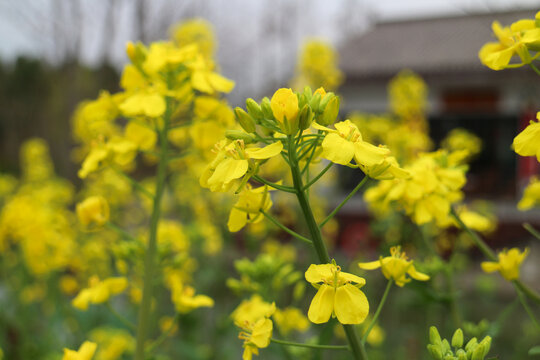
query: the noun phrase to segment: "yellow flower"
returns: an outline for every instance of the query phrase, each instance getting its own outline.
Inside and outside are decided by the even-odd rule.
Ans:
[[[133,117],[136,116],[145,116],[153,118],[160,117],[166,111],[166,103],[163,96],[154,91],[148,90],[144,90],[135,93],[126,98],[124,102],[120,104],[119,108],[125,116]]]
[[[87,226],[94,222],[98,226],[104,225],[109,219],[109,208],[107,200],[101,196],[93,196],[87,198],[82,202],[77,204],[76,209],[77,215],[80,221],[83,226]]]
[[[111,296],[122,293],[127,287],[128,283],[126,277],[112,277],[101,281],[95,276],[89,280],[89,287],[82,290],[79,293],[72,301],[73,306],[81,310],[87,310],[90,303],[95,304],[105,303]]]
[[[512,145],[516,153],[522,156],[536,156],[538,161],[540,162],[540,112],[537,113],[537,122],[531,121],[530,123],[523,131],[514,138]]]
[[[248,223],[257,223],[264,217],[261,211],[268,211],[272,205],[272,201],[269,194],[269,190],[267,186],[265,186],[253,189],[250,184],[247,184],[243,191],[239,194],[239,199],[231,210],[228,222],[228,229],[232,232],[236,232],[240,230]]]
[[[183,46],[191,44],[196,44],[202,56],[209,57],[213,56],[215,45],[214,33],[211,25],[208,21],[201,19],[192,19],[174,27],[172,30],[172,37],[179,46]]]
[[[292,330],[296,330],[301,332],[305,332],[309,328],[309,324],[308,320],[305,316],[299,309],[292,307],[288,307],[283,310],[277,309],[273,315],[273,317],[279,328],[281,333],[285,335],[289,334]]]
[[[235,324],[240,327],[244,327],[248,323],[254,323],[261,318],[267,318],[271,316],[275,312],[276,308],[274,303],[268,303],[263,300],[259,295],[255,294],[248,300],[243,300],[239,306],[234,310],[231,316]]]
[[[536,28],[534,20],[520,20],[507,27],[502,27],[499,22],[495,21],[492,25],[492,29],[495,35],[498,39],[498,42],[489,42],[482,47],[479,52],[479,58],[484,65],[494,70],[501,70],[508,67],[512,57],[516,54],[521,58],[521,63],[510,65],[514,67],[530,63],[536,57],[531,57],[527,45],[534,45],[540,39],[540,35]]]
[[[335,163],[348,166],[353,159],[353,157],[357,165],[368,167],[374,166],[382,163],[390,154],[390,150],[385,147],[375,146],[367,142],[363,141],[362,136],[356,125],[349,120],[334,124],[335,130],[313,123],[314,128],[328,132],[322,143],[323,150],[321,156]]]
[[[89,341],[85,341],[80,347],[78,351],[71,350],[64,347],[64,354],[62,360],[91,360],[97,348],[97,344]]]
[[[527,248],[522,252],[517,248],[513,248],[509,250],[504,250],[498,254],[499,262],[493,262],[490,261],[486,262],[482,262],[481,266],[484,272],[490,273],[492,272],[499,271],[504,278],[509,281],[518,279],[519,277],[520,266],[529,253],[529,249]]]
[[[532,177],[530,182],[525,189],[522,199],[518,202],[517,208],[522,211],[528,210],[536,206],[540,206],[540,182],[537,177]]]
[[[244,345],[243,343],[244,350],[242,360],[251,360],[253,354],[258,355],[258,349],[267,347],[269,344],[272,336],[273,324],[271,320],[267,318],[262,318],[253,324],[243,329],[247,332],[240,332],[239,339],[244,340]]]
[[[177,282],[175,286],[173,286],[172,291],[172,301],[175,305],[177,311],[181,313],[186,313],[200,307],[213,307],[214,303],[213,299],[205,295],[195,295],[195,289],[190,286],[184,285],[180,282]]]
[[[157,139],[157,135],[155,131],[148,127],[139,124],[136,122],[132,121],[127,124],[125,128],[125,138],[135,144],[136,144],[139,149],[146,150],[152,150],[156,143]]]
[[[274,93],[271,99],[270,104],[274,117],[285,134],[295,134],[298,130],[297,116],[299,111],[298,106],[298,96],[289,88],[281,88]]]
[[[282,143],[278,141],[263,148],[253,147],[246,148],[244,144],[243,140],[235,140],[228,144],[222,141],[216,145],[217,154],[215,158],[206,168],[200,178],[200,185],[213,191],[227,191],[232,185],[232,181],[242,177],[247,173],[250,166],[255,167],[254,160],[268,159],[279,154],[283,147]]]
[[[334,264],[323,264],[319,265],[311,264],[305,274],[305,279],[318,289],[318,291],[311,303],[308,313],[309,320],[316,324],[325,323],[333,316],[337,317],[338,321],[343,324],[359,324],[364,321],[369,311],[369,306],[368,301],[365,295],[359,288],[365,284],[365,279],[349,273],[341,272],[341,268]]]
[[[382,258],[382,255],[378,261],[363,263],[359,263],[358,265],[361,269],[368,270],[372,270],[381,267],[383,275],[388,279],[393,279],[397,285],[401,287],[412,280],[406,276],[408,275],[416,280],[423,281],[427,281],[430,277],[427,275],[417,271],[413,265],[413,261],[408,259],[405,253],[400,251],[400,246],[390,248],[391,256]]]

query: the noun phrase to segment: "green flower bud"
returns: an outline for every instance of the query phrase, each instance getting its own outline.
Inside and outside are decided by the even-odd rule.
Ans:
[[[313,113],[311,109],[308,104],[305,104],[300,112],[300,113],[298,117],[299,121],[299,127],[301,131],[306,129],[309,128],[313,120]]]
[[[241,108],[237,106],[234,110],[235,115],[237,120],[241,126],[247,133],[251,133],[255,132],[255,122],[252,117]]]
[[[458,349],[456,353],[458,360],[468,360],[467,357],[467,353],[462,349]]]
[[[472,351],[477,346],[478,342],[476,337],[474,337],[466,344],[465,349],[467,352],[471,349]]]
[[[323,111],[325,111],[324,110],[329,102],[329,101],[335,97],[335,94],[332,92],[328,92],[322,98],[320,104],[320,110]]]
[[[261,102],[261,109],[265,119],[274,119],[274,117],[272,109],[270,104],[270,100],[268,97],[264,97]]]
[[[483,360],[484,358],[483,351],[484,353],[484,346],[479,344],[478,345],[472,353],[472,355],[471,360]]]
[[[226,130],[225,135],[227,139],[234,140],[243,140],[245,144],[250,144],[255,142],[255,137],[252,135],[240,130]]]
[[[264,116],[261,108],[258,103],[251,98],[246,99],[246,107],[247,111],[251,117],[255,120],[256,123],[259,123],[260,121]]]
[[[309,103],[310,106],[315,113],[319,112],[319,105],[320,107],[321,98],[322,98],[320,93],[315,93],[312,97]]]
[[[440,345],[441,343],[441,338],[439,333],[436,327],[435,326],[431,326],[429,330],[429,335],[430,343],[436,345]]]
[[[434,360],[443,360],[443,356],[441,350],[437,345],[436,345],[431,344],[427,345],[427,348]]]
[[[255,132],[255,122],[251,116],[241,108],[235,106],[234,111],[234,115],[236,115],[236,119],[240,124],[240,125],[246,132],[251,133]]]
[[[490,336],[486,336],[480,343],[480,344],[478,345],[483,347],[483,359],[488,354],[490,349],[492,340]]]
[[[449,342],[445,339],[443,339],[441,345],[442,343],[442,347],[443,353],[451,352],[451,348]]]
[[[457,359],[452,355],[454,354],[449,354],[445,355],[443,359],[446,360],[453,360]]]
[[[455,332],[452,338],[452,346],[456,348],[461,348],[463,345],[463,332],[462,330],[458,328]]]
[[[335,96],[327,103],[327,104],[321,116],[319,117],[318,122],[320,125],[327,126],[333,124],[337,118],[339,111],[340,102],[339,97]]]

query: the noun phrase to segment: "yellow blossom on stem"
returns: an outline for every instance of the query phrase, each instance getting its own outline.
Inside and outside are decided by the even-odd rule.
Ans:
[[[288,307],[282,310],[277,309],[273,315],[273,317],[280,331],[284,335],[288,335],[291,331],[296,330],[302,332],[308,331],[309,325],[308,320],[302,312],[297,308],[292,307]]]
[[[298,97],[290,88],[281,88],[275,92],[271,99],[270,104],[274,117],[285,134],[295,134],[299,129],[297,120],[297,116],[299,111],[298,106]]]
[[[97,348],[97,344],[89,341],[85,341],[80,347],[78,351],[71,350],[64,347],[64,354],[62,360],[91,360]]]
[[[519,134],[514,138],[512,146],[517,154],[524,156],[536,156],[538,161],[540,162],[540,111],[537,114],[537,121],[531,121],[529,125]]]
[[[369,310],[369,306],[368,301],[365,295],[359,288],[365,284],[365,279],[349,273],[342,272],[340,267],[334,264],[323,264],[319,265],[311,264],[305,274],[305,279],[318,289],[318,291],[311,303],[308,313],[309,320],[317,324],[325,323],[333,316],[337,317],[338,321],[343,324],[359,324],[363,322],[368,314]]]
[[[334,124],[335,130],[313,123],[313,126],[317,129],[328,132],[322,143],[322,152],[321,156],[335,163],[348,166],[353,159],[353,157],[357,165],[361,165],[367,167],[378,165],[384,162],[387,157],[390,156],[390,150],[385,147],[378,147],[364,141],[358,127],[349,120]]]
[[[521,264],[527,256],[530,250],[527,248],[522,252],[517,248],[513,248],[509,250],[504,250],[499,253],[498,256],[499,261],[497,262],[487,261],[489,262],[482,262],[481,266],[484,272],[489,273],[499,271],[502,276],[507,280],[510,281],[519,279],[520,267]]]
[[[243,140],[235,140],[227,144],[228,143],[222,141],[216,145],[216,150],[217,154],[215,158],[206,168],[200,178],[200,185],[213,191],[227,191],[232,185],[232,181],[243,177],[248,171],[250,167],[254,169],[256,160],[268,159],[279,154],[283,148],[283,144],[279,141],[262,148],[254,147],[246,147]]]
[[[268,187],[265,186],[253,189],[250,184],[247,184],[243,191],[239,194],[239,199],[231,210],[228,222],[229,231],[236,232],[240,230],[248,223],[256,223],[262,220],[263,216],[260,210],[267,211],[272,207],[272,201],[270,196]]]
[[[275,312],[276,308],[274,303],[268,303],[263,300],[259,295],[255,294],[250,299],[242,301],[240,305],[235,309],[231,316],[234,322],[237,326],[242,327],[247,323],[255,323],[258,319],[266,317],[270,317]]]
[[[87,226],[94,223],[98,226],[104,225],[109,219],[109,208],[107,200],[101,196],[91,196],[86,199],[82,202],[77,204],[76,208],[76,212],[79,220],[83,226]]]
[[[359,263],[358,265],[361,269],[368,270],[373,270],[379,268],[381,268],[383,275],[388,279],[394,280],[397,285],[401,287],[412,280],[406,276],[408,275],[415,280],[424,281],[429,280],[429,276],[416,270],[413,264],[413,261],[408,259],[405,253],[400,251],[400,246],[390,248],[391,256],[385,257],[381,256],[379,260],[365,263]]]
[[[192,286],[185,285],[180,281],[178,280],[173,282],[172,289],[172,296],[171,294],[172,301],[175,305],[177,311],[181,313],[187,313],[197,308],[202,307],[213,307],[214,303],[213,299],[205,295],[195,295],[195,290]]]
[[[95,304],[99,304],[108,301],[111,296],[121,294],[127,287],[128,283],[126,277],[112,277],[101,281],[95,276],[90,279],[88,288],[82,289],[76,297],[72,301],[73,306],[81,310],[87,310],[90,303]]]
[[[517,208],[522,211],[528,210],[536,206],[540,206],[540,180],[536,177],[532,177],[530,182],[525,189],[522,199],[518,202]]]
[[[244,360],[251,360],[253,354],[258,355],[258,348],[266,348],[269,344],[272,336],[273,324],[271,320],[267,318],[262,318],[253,324],[243,329],[246,330],[239,333],[239,339],[244,340],[244,345],[243,343],[244,350],[242,358]]]

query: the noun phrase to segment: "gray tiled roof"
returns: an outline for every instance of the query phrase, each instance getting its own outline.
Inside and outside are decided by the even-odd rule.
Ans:
[[[456,72],[466,70],[479,70],[483,68],[477,56],[479,50],[483,44],[489,41],[494,41],[491,25],[494,20],[498,20],[503,26],[509,25],[516,20],[524,18],[534,18],[536,11],[532,9],[510,12],[466,15],[438,18],[378,23],[367,32],[344,43],[340,48],[341,68],[347,76],[353,77],[382,76],[393,74],[405,67],[421,73],[434,72]]]

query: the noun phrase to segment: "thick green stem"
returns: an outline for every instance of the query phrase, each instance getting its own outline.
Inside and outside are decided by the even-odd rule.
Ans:
[[[161,212],[161,201],[165,186],[166,174],[168,159],[168,143],[167,134],[170,117],[172,110],[170,104],[171,100],[167,98],[167,110],[163,118],[163,129],[159,131],[160,149],[160,154],[157,172],[156,189],[153,201],[153,206],[149,228],[149,236],[144,265],[144,279],[142,299],[139,311],[138,325],[137,330],[135,360],[145,360],[145,344],[150,327],[151,307],[155,277],[157,249],[157,233]]]
[[[322,237],[321,231],[315,219],[307,196],[304,190],[304,186],[301,173],[296,155],[296,148],[292,136],[288,136],[288,140],[289,160],[294,187],[296,190],[296,195],[306,222],[310,232],[313,244],[321,264],[329,264],[331,260]],[[355,360],[368,360],[364,346],[359,340],[354,325],[343,325],[345,331],[348,339],[353,356]]]
[[[331,345],[310,344],[293,342],[275,339],[273,338],[272,337],[271,342],[287,346],[291,346],[308,348],[319,349],[343,350],[349,350],[350,348],[349,346]]]
[[[381,311],[386,301],[389,292],[391,287],[392,287],[393,281],[394,280],[390,279],[387,284],[386,288],[379,304],[371,322],[364,334],[362,338],[362,343],[365,343],[372,329],[375,325],[377,321]]]

